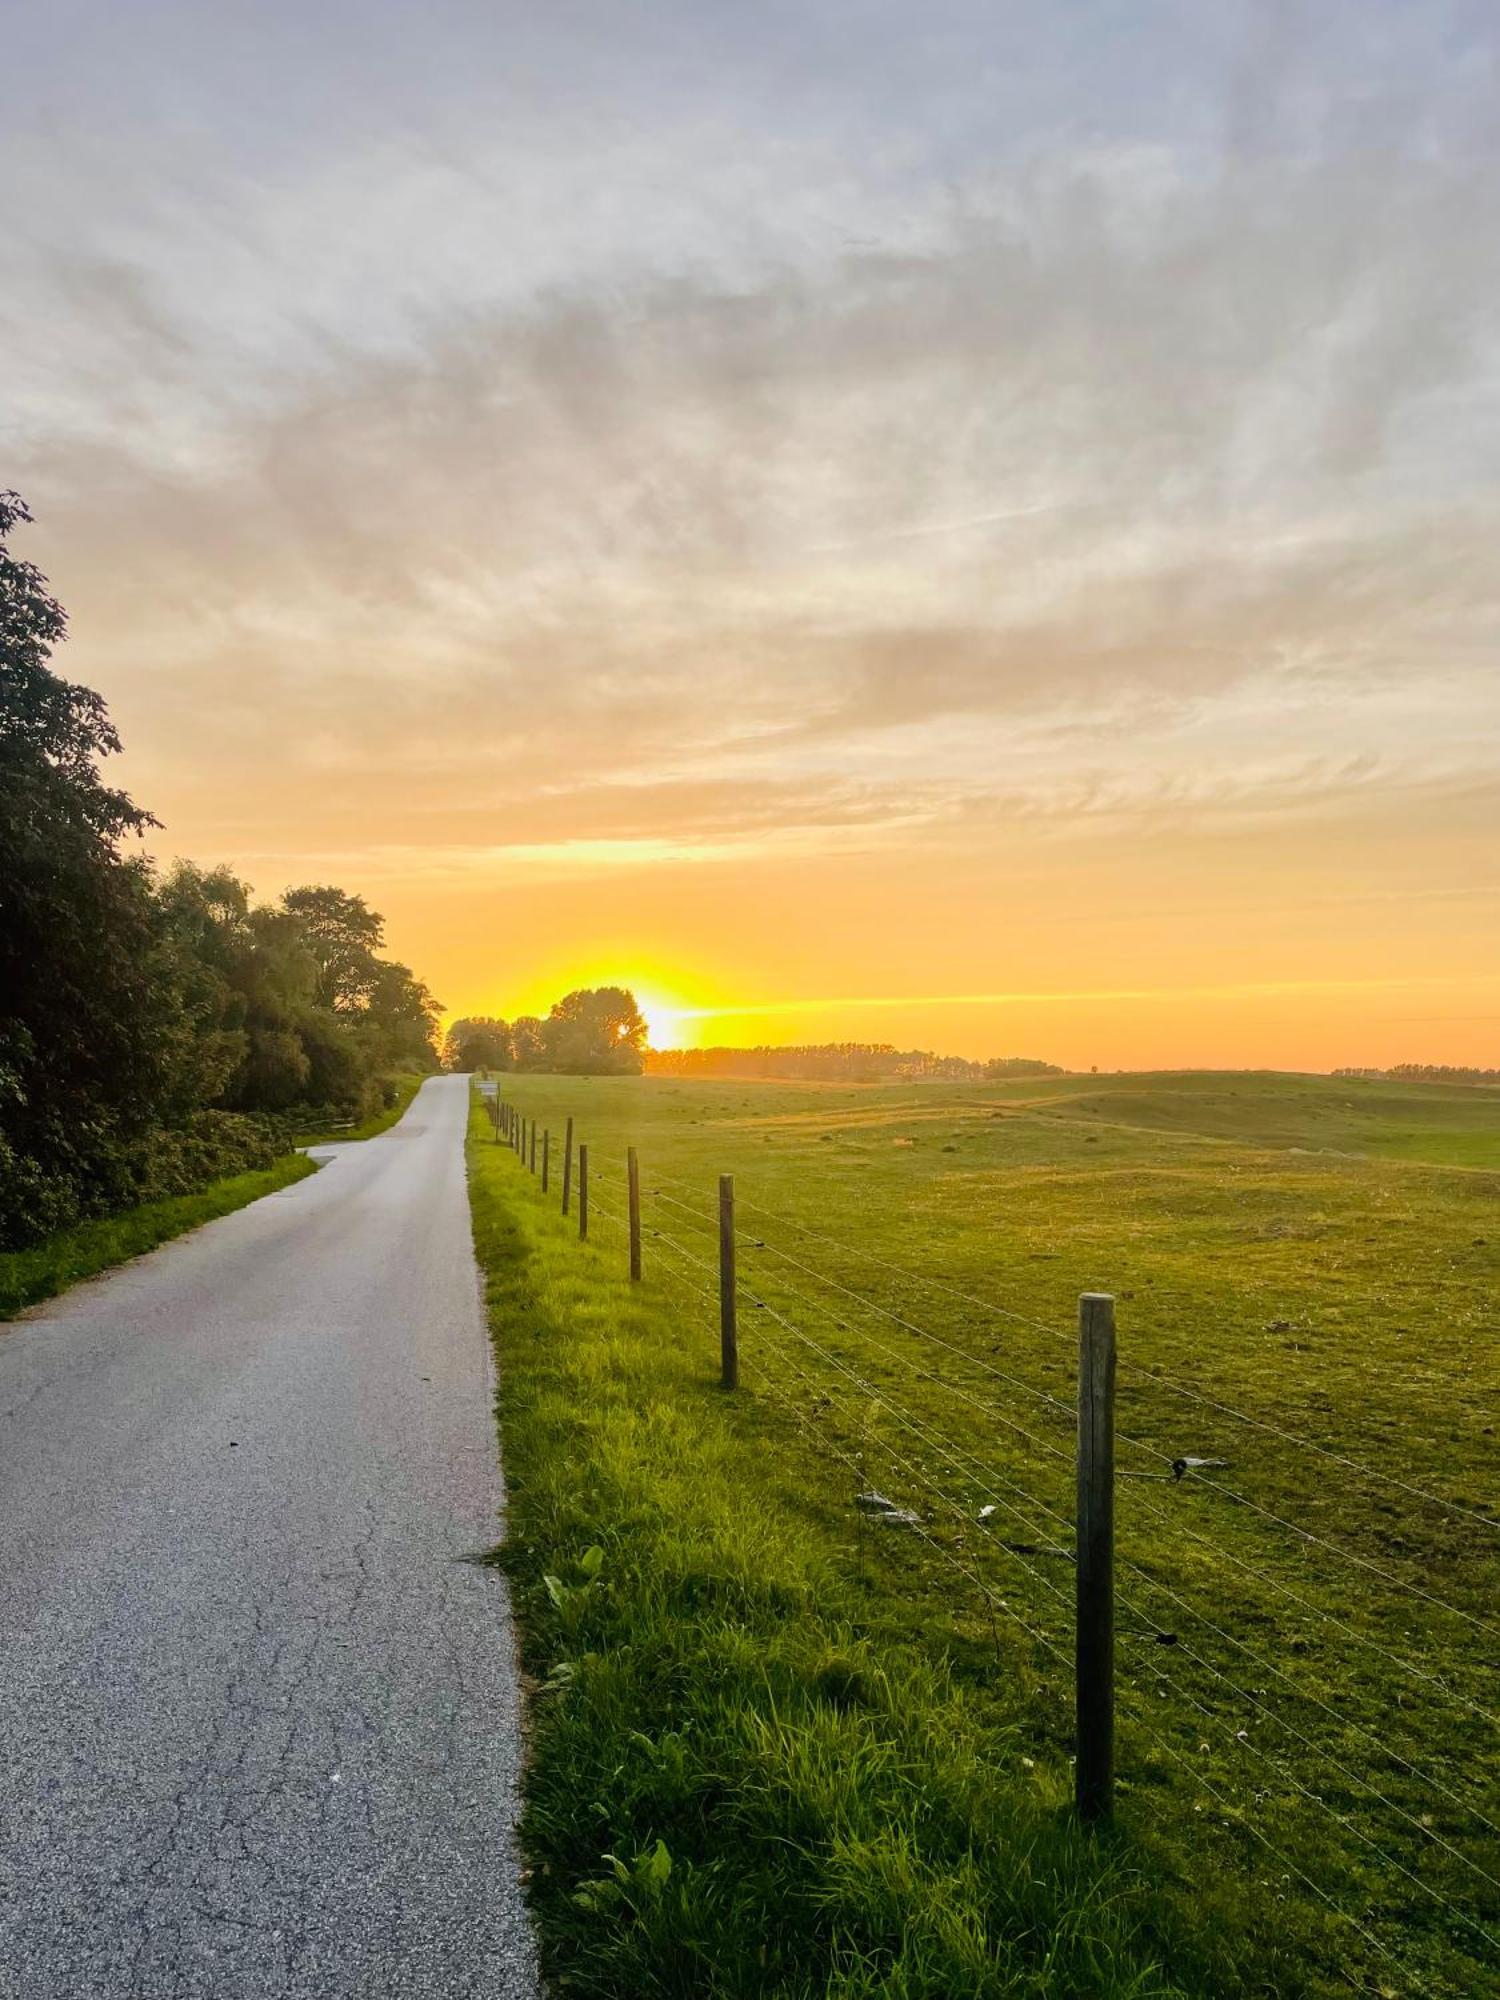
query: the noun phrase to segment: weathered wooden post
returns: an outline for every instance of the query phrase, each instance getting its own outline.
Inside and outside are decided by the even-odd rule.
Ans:
[[[588,1232],[588,1149],[586,1144],[580,1143],[578,1150],[578,1201],[579,1235],[581,1240],[586,1240]]]
[[[721,1369],[721,1384],[726,1391],[738,1388],[737,1304],[734,1206],[734,1181],[732,1175],[721,1175],[719,1180]]]
[[[534,1116],[530,1123],[529,1138],[529,1169],[534,1176],[537,1168],[537,1132],[536,1121]]]
[[[544,1195],[548,1192],[549,1184],[550,1154],[550,1128],[545,1128],[543,1134],[541,1172],[541,1191]]]
[[[637,1149],[632,1146],[627,1149],[629,1238],[629,1265],[631,1282],[640,1282],[642,1276],[640,1188]]]
[[[562,1197],[562,1213],[565,1217],[569,1212],[572,1171],[573,1133],[574,1120],[570,1115],[566,1122],[564,1149]]]
[[[1114,1420],[1116,1345],[1113,1297],[1089,1293],[1079,1299],[1079,1337],[1075,1642],[1076,1720],[1075,1801],[1080,1819],[1092,1822],[1110,1819],[1113,1808],[1114,1760]]]

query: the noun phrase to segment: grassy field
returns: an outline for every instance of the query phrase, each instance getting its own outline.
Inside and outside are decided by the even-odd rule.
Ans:
[[[293,1153],[264,1169],[222,1179],[195,1193],[148,1202],[118,1215],[87,1222],[20,1252],[0,1253],[0,1320],[6,1319],[77,1282],[152,1249],[170,1239],[299,1180],[317,1169],[311,1161]]]
[[[590,1147],[594,1214],[587,1248],[477,1114],[472,1149],[477,1239],[491,1279],[514,1507],[513,1567],[539,1696],[528,1833],[553,1965],[580,1992],[744,1994],[1488,1994],[1500,1992],[1495,1668],[1500,1645],[1496,1279],[1500,1266],[1500,1093],[1255,1075],[1170,1075],[889,1088],[510,1077],[506,1094],[559,1135],[569,1114]],[[1081,1844],[1069,1825],[1073,1321],[1083,1289],[1113,1291],[1119,1316],[1119,1818],[1112,1837]],[[717,1392],[712,1210],[718,1173],[737,1177],[745,1388]],[[646,1283],[624,1281],[625,1145],[639,1147],[645,1193]],[[854,1505],[874,1489],[918,1518],[886,1527]],[[1179,1456],[1227,1461],[1173,1478]]]

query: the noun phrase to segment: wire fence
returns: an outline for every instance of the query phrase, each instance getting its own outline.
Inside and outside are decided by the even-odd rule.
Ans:
[[[1400,1982],[1377,1990],[1438,1995],[1500,1992],[1499,1616],[1492,1614],[1500,1518],[1355,1455],[1334,1438],[1308,1436],[1153,1365],[1138,1375],[1151,1412],[1190,1411],[1195,1450],[1110,1422],[1123,1461],[1108,1479],[1113,1522],[1110,1706],[1121,1722],[1121,1788],[1209,1814],[1270,1859],[1278,1894],[1298,1884]],[[1036,1377],[1071,1365],[1078,1331],[915,1269],[738,1193],[726,1176],[719,1197],[681,1177],[591,1148],[576,1179],[570,1119],[559,1199],[600,1252],[670,1300],[683,1327],[720,1346],[723,1369],[786,1435],[806,1443],[808,1475],[838,1487],[862,1560],[924,1565],[1010,1669],[1027,1672],[1050,1712],[1052,1733],[1084,1760],[1084,1558],[1079,1401]],[[1365,1491],[1457,1524],[1472,1576],[1471,1602],[1454,1602],[1451,1578],[1407,1574],[1337,1525],[1294,1518],[1296,1481],[1241,1455],[1245,1437],[1296,1454],[1296,1471],[1337,1483],[1347,1519]],[[497,1098],[494,1133],[537,1175],[537,1124]],[[980,1329],[1008,1330],[1002,1360],[974,1349]],[[546,1132],[540,1154],[558,1194],[557,1150]]]

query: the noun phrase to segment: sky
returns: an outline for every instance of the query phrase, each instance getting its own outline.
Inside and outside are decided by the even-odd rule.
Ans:
[[[539,1011],[574,984],[632,982],[664,1043],[858,1039],[1104,1067],[1500,1062],[1500,18],[1491,0],[1116,0],[785,0],[435,0],[0,3],[7,60],[0,72],[0,476],[37,514],[23,541],[72,614],[63,670],[104,693],[127,745],[116,774],[164,822],[153,851],[231,864],[266,896],[311,879],[363,892],[450,1013]]]

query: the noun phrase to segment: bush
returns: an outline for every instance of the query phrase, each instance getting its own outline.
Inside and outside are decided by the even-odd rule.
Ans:
[[[60,1230],[145,1202],[198,1191],[217,1179],[268,1168],[291,1148],[291,1121],[218,1111],[199,1111],[177,1126],[126,1137],[102,1124],[80,1129],[76,1136],[76,1170],[70,1174],[45,1172],[33,1159],[18,1153],[0,1134],[0,1250],[23,1249]]]

